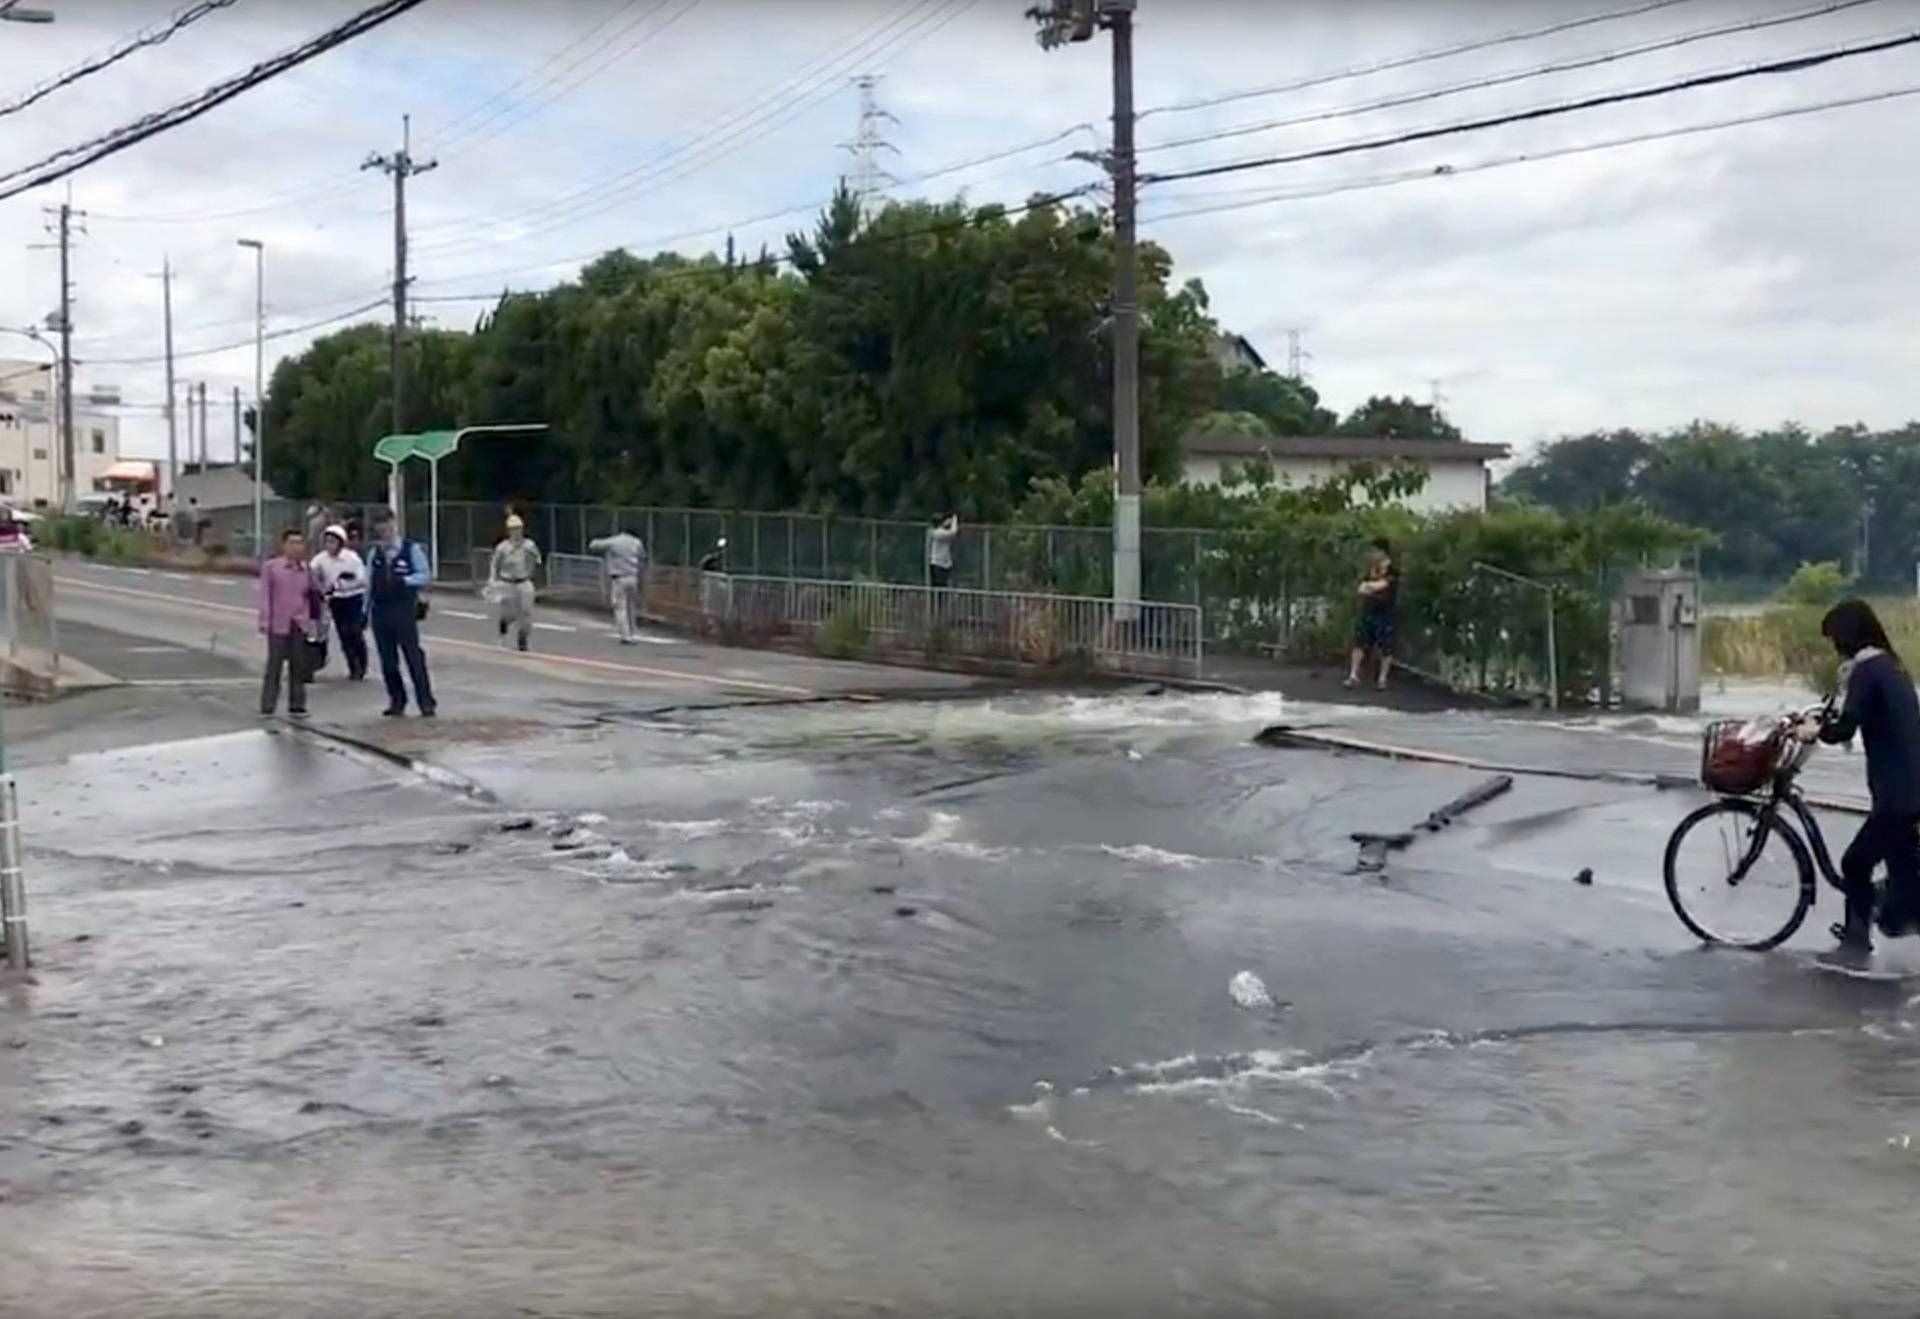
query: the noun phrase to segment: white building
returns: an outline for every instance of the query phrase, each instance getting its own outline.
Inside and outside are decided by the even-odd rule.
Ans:
[[[48,362],[0,358],[0,501],[21,508],[56,508],[60,498],[60,454],[54,369]],[[97,490],[99,478],[119,461],[119,421],[116,416],[87,408],[77,395],[74,414],[76,496]]]
[[[1362,463],[1382,470],[1413,467],[1428,476],[1424,489],[1403,501],[1414,512],[1485,511],[1492,482],[1492,465],[1511,456],[1504,445],[1441,440],[1328,437],[1262,437],[1214,433],[1190,439],[1186,445],[1183,474],[1188,484],[1221,485],[1225,471],[1265,458],[1280,483],[1297,487],[1322,483]]]

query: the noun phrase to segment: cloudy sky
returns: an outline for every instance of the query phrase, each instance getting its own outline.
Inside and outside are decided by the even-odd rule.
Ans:
[[[1040,51],[1019,0],[430,0],[400,19],[197,120],[52,185],[0,202],[0,326],[38,323],[58,301],[42,209],[66,196],[89,216],[74,253],[79,381],[122,389],[128,450],[164,453],[160,267],[171,258],[181,379],[206,381],[216,401],[252,384],[252,346],[252,335],[253,263],[238,238],[265,242],[269,330],[297,330],[269,344],[270,361],[384,297],[392,266],[390,182],[360,164],[399,145],[402,114],[413,116],[415,156],[439,162],[409,190],[418,306],[437,324],[466,326],[502,287],[543,287],[607,247],[710,249],[730,230],[749,251],[799,225],[848,170],[860,103],[850,78],[877,74],[896,194],[1016,200],[1097,180],[1072,154],[1104,140],[1110,85],[1105,42]],[[1525,446],[1559,432],[1715,418],[1742,424],[1897,424],[1917,415],[1908,358],[1920,342],[1913,217],[1920,209],[1919,94],[1680,136],[1674,130],[1920,87],[1920,45],[1808,69],[1397,147],[1148,186],[1143,229],[1210,289],[1216,313],[1282,368],[1297,328],[1313,384],[1339,409],[1377,392],[1441,394],[1471,436]],[[1138,41],[1141,170],[1156,175],[1300,153],[1920,31],[1920,0],[1139,0]],[[0,168],[13,169],[187,96],[360,10],[367,0],[237,0],[157,47],[0,121]],[[30,0],[59,15],[54,25],[0,24],[0,105],[174,13],[166,0]],[[33,354],[31,345],[0,337],[0,354]]]

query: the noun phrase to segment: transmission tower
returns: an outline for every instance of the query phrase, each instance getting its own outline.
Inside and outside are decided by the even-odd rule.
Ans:
[[[881,152],[899,154],[897,148],[884,138],[885,123],[899,124],[899,119],[879,106],[877,95],[880,76],[868,74],[854,77],[850,81],[860,92],[860,107],[858,131],[854,140],[841,146],[854,157],[852,188],[864,214],[869,213],[884,195],[886,186],[898,181],[880,165]]]
[[[1312,359],[1313,354],[1305,349],[1303,342],[1304,331],[1298,328],[1289,328],[1286,332],[1288,347],[1288,375],[1295,380],[1306,381],[1306,363]]]

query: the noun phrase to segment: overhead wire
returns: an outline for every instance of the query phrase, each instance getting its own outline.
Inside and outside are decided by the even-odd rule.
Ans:
[[[625,44],[604,46],[592,51],[546,84],[554,90],[536,102],[530,98],[515,106],[506,106],[477,121],[470,127],[429,141],[436,152],[445,153],[457,147],[462,152],[507,132],[567,98],[620,63],[640,47],[656,39],[701,5],[705,0],[681,0],[680,7],[659,24],[647,29],[645,25],[675,0],[659,0],[613,38],[631,36]],[[586,72],[566,83],[561,80],[583,66]]]
[[[1630,46],[1391,96],[1356,105],[1349,105],[1248,124],[1228,125],[1213,130],[1141,145],[1136,151],[1142,154],[1234,139],[1382,110],[1402,108],[1463,94],[1601,66],[1652,53],[1662,52],[1717,38],[1752,33],[1832,15],[1883,0],[1830,0],[1823,4],[1758,19],[1722,24]]]
[[[1147,212],[1140,221],[1144,225],[1163,223],[1178,219],[1249,209],[1291,201],[1302,201],[1423,181],[1451,178],[1515,165],[1540,162],[1799,117],[1837,109],[1850,108],[1920,95],[1920,83],[1907,86],[1740,115],[1702,123],[1642,132],[1601,141],[1515,153],[1507,156],[1459,165],[1446,164],[1415,167],[1367,178],[1277,191],[1270,189],[1229,190],[1214,194],[1247,198],[1164,212]],[[1210,193],[1172,197],[1176,201],[1200,201]]]
[[[837,95],[843,78],[855,67],[870,67],[938,30],[977,4],[980,0],[916,0],[907,12],[837,55],[818,73],[791,78],[783,86],[679,146],[653,156],[615,175],[509,217],[490,217],[463,227],[489,227],[507,219],[523,226],[540,225],[542,235],[601,215],[625,202],[684,179],[738,149],[735,144],[752,132],[764,136]],[[423,239],[417,247],[424,252],[474,246],[477,240],[445,234]]]
[[[1920,43],[1920,32],[1911,32],[1863,43],[1697,75],[1641,88],[1597,94],[1572,100],[1406,131],[1385,137],[1358,140],[1318,148],[1159,173],[1142,173],[1142,185],[1218,176],[1361,153],[1576,113],[1612,105],[1633,103],[1753,78],[1795,73]]]
[[[21,94],[0,102],[0,118],[23,111],[81,80],[110,68],[142,50],[165,43],[179,32],[219,10],[231,7],[238,0],[199,0],[175,13],[170,22],[140,31],[97,56],[84,60]]]
[[[64,148],[31,164],[0,174],[0,201],[68,176],[90,165],[199,117],[283,73],[364,34],[420,4],[424,0],[381,0],[377,3],[294,48],[260,62],[240,74],[216,84],[191,97],[74,146]]]
[[[1138,113],[1139,120],[1162,114],[1185,113],[1243,101],[1300,91],[1341,81],[1392,71],[1459,55],[1532,40],[1673,8],[1695,0],[1645,0],[1638,4],[1624,8],[1444,46],[1297,79],[1151,107]]]
[[[386,305],[386,298],[382,297],[335,315],[270,331],[263,336],[253,335],[224,344],[178,350],[172,355],[175,361],[215,355],[253,346],[261,339],[272,341],[327,327]],[[112,358],[76,358],[77,362],[91,366],[135,366],[164,364],[168,359],[165,354],[134,357]]]

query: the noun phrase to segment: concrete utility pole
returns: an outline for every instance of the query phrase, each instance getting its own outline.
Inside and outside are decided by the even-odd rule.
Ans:
[[[410,116],[403,116],[403,145],[398,153],[391,155],[371,154],[361,169],[378,169],[392,177],[394,189],[394,255],[393,322],[391,338],[392,430],[397,433],[406,430],[408,360],[406,351],[409,328],[406,300],[409,281],[407,273],[406,183],[409,178],[437,167],[436,160],[415,162],[410,151]]]
[[[233,463],[237,466],[242,462],[242,408],[242,392],[236,385],[232,390],[232,441]]]
[[[210,451],[207,383],[203,381],[197,383],[199,426],[201,441],[201,462],[203,472],[210,464]]]
[[[1113,537],[1113,598],[1116,621],[1129,622],[1136,618],[1141,589],[1140,534],[1141,471],[1139,445],[1139,311],[1137,289],[1135,119],[1133,89],[1133,17],[1136,0],[1051,0],[1050,8],[1030,8],[1027,16],[1040,24],[1039,41],[1043,48],[1090,40],[1101,26],[1111,33],[1113,82],[1113,143],[1108,163],[1114,194],[1115,274],[1112,314],[1114,399],[1113,410],[1116,484]]]
[[[169,498],[174,498],[179,474],[176,407],[175,403],[176,389],[171,291],[170,257],[163,260],[163,273],[164,342],[166,361],[166,380],[167,400],[166,415],[168,438],[168,474],[167,489]]]
[[[71,251],[73,223],[76,219],[84,220],[86,214],[74,210],[68,202],[55,207],[44,208],[47,214],[56,217],[48,230],[57,233],[60,279],[60,306],[55,316],[60,337],[60,379],[57,405],[60,455],[59,502],[63,513],[73,513],[77,496],[77,472],[73,425],[73,362],[71,352],[72,306]]]

